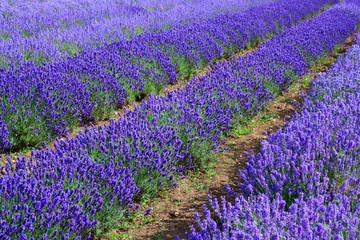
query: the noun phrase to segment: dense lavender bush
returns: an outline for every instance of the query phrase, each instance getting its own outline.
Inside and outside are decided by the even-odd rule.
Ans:
[[[186,234],[186,239],[347,239],[358,239],[360,235],[359,227],[360,221],[358,196],[360,188],[359,179],[360,175],[358,170],[360,137],[359,132],[360,70],[360,50],[357,39],[356,44],[344,55],[339,57],[333,66],[325,74],[320,74],[308,96],[304,100],[302,112],[298,114],[276,133],[269,136],[270,140],[263,140],[259,154],[251,154],[244,170],[238,172],[244,181],[238,184],[244,195],[239,195],[234,190],[227,187],[230,194],[236,197],[233,205],[222,198],[220,207],[216,199],[209,198],[209,208],[204,205],[204,219],[200,220],[199,215],[195,213],[197,228],[191,227],[190,232]],[[351,6],[335,6],[329,12],[355,8]]]
[[[46,162],[42,162],[40,157],[35,166],[31,162],[26,166],[26,159],[18,158],[16,168],[7,165],[0,178],[1,194],[0,207],[0,233],[3,239],[73,239],[78,237],[89,238],[89,229],[109,227],[115,221],[125,214],[125,209],[130,206],[132,196],[139,191],[133,181],[132,169],[109,163],[95,163],[88,155],[81,153],[70,153],[66,156],[60,157],[53,153],[47,151]]]
[[[240,82],[246,79],[251,79],[252,85],[248,82],[234,84],[239,90],[249,88],[253,102],[249,105],[243,105],[241,113],[246,112],[250,115],[257,112],[269,98],[276,96],[280,91],[285,89],[289,86],[291,82],[296,81],[298,76],[307,71],[307,66],[315,60],[324,56],[326,52],[332,51],[336,45],[344,41],[355,28],[355,26],[360,20],[348,10],[341,10],[333,8],[322,14],[320,19],[317,18],[311,19],[284,31],[272,38],[268,41],[261,44],[255,52],[241,56],[234,61],[229,62],[225,61],[219,63],[213,69],[205,78],[210,78],[217,82],[219,78],[236,79],[241,79]],[[239,121],[246,120],[246,116],[234,117],[234,123]],[[265,101],[261,100],[262,97]]]
[[[134,180],[137,186],[141,186],[141,193],[146,194],[150,194],[159,188],[162,184],[171,186],[176,179],[171,175],[175,172],[184,170],[184,166],[178,163],[185,157],[187,148],[183,146],[182,141],[175,135],[176,131],[173,127],[165,125],[154,125],[148,116],[138,111],[131,112],[127,118],[122,118],[117,121],[111,121],[110,124],[99,128],[91,128],[81,133],[75,138],[65,141],[61,141],[55,144],[56,152],[59,156],[66,156],[68,153],[81,151],[87,154],[94,161],[98,163],[114,164],[125,167],[132,167],[134,174],[135,172]],[[46,162],[48,151],[39,151],[34,154],[34,160],[42,159]]]
[[[0,74],[0,111],[3,115],[2,120],[7,126],[7,130],[2,130],[3,137],[2,149],[10,148],[17,149],[39,145],[44,141],[48,141],[60,135],[64,134],[69,130],[82,122],[103,120],[112,116],[113,110],[128,101],[134,100],[146,94],[155,93],[171,82],[175,81],[175,72],[172,65],[164,55],[155,49],[137,44],[131,41],[125,41],[104,46],[89,52],[84,52],[75,57],[52,64],[36,67],[31,63],[15,71],[2,70]]]
[[[0,72],[0,109],[2,122],[6,124],[6,129],[0,133],[4,136],[5,146],[1,146],[2,151],[6,146],[18,149],[27,146],[35,146],[44,141],[49,140],[66,132],[69,126],[69,129],[77,124],[82,117],[90,116],[94,104],[90,100],[91,93],[86,87],[89,83],[79,81],[77,77],[73,76],[65,77],[56,70],[52,72],[48,67],[34,68],[34,72],[27,72],[23,74],[17,74],[7,71]]]
[[[110,111],[126,102],[137,100],[143,96],[151,93],[155,94],[169,84],[175,82],[176,73],[174,68],[169,59],[161,52],[151,47],[139,44],[134,41],[122,41],[103,46],[88,52],[82,52],[75,57],[53,64],[55,69],[63,74],[74,75],[78,76],[82,81],[91,83],[97,86],[102,86],[101,94],[106,95],[106,99],[112,101],[110,104],[105,102],[101,97],[96,100],[97,104],[102,105]],[[98,114],[104,114],[106,111],[98,109]]]
[[[209,198],[209,207],[204,206],[204,218],[201,220],[197,212],[194,215],[199,231],[192,227],[189,233],[184,234],[188,240],[223,239],[235,239],[239,240],[246,239],[341,239],[358,239],[360,235],[358,228],[360,223],[359,214],[359,203],[355,196],[359,194],[359,189],[357,186],[356,190],[352,190],[347,194],[320,195],[315,197],[307,198],[301,196],[295,200],[288,210],[285,210],[286,202],[278,193],[272,201],[268,195],[262,194],[245,199],[243,196],[236,198],[233,205],[222,198],[220,205],[217,200]]]

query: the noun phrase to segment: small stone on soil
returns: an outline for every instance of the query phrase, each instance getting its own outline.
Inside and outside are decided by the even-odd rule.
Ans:
[[[181,200],[179,196],[174,196],[173,195],[172,200],[176,202],[181,202]]]
[[[173,217],[178,217],[180,215],[179,211],[175,210],[171,211],[170,210],[170,215]]]

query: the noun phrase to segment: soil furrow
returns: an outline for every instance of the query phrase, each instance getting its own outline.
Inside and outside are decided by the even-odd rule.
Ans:
[[[185,232],[189,231],[189,226],[195,224],[193,213],[198,212],[202,217],[203,204],[207,204],[207,195],[218,198],[225,196],[230,202],[232,199],[223,188],[226,183],[233,188],[237,189],[237,183],[241,180],[238,173],[238,169],[243,169],[247,160],[246,153],[259,152],[261,140],[266,139],[268,134],[276,132],[278,129],[283,127],[284,123],[290,119],[302,102],[302,94],[307,94],[311,87],[311,79],[316,79],[317,73],[324,72],[330,67],[337,57],[346,51],[353,44],[355,32],[336,52],[329,53],[327,58],[309,68],[309,73],[303,76],[299,82],[293,84],[287,91],[282,93],[272,101],[268,105],[263,111],[256,116],[246,125],[234,130],[232,137],[225,139],[229,148],[226,152],[217,154],[217,158],[213,168],[206,172],[191,171],[179,183],[175,188],[160,193],[158,197],[140,207],[140,212],[144,212],[149,208],[153,209],[151,214],[145,217],[140,214],[136,218],[131,218],[125,223],[120,223],[118,227],[100,238],[101,240],[120,239],[162,239],[167,240],[173,239],[177,235],[181,238],[185,238]]]

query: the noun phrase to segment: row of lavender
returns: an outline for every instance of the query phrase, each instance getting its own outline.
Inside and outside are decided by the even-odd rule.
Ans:
[[[242,194],[233,189],[227,187],[230,194],[236,197],[233,205],[223,198],[220,203],[215,199],[209,198],[209,209],[204,205],[204,219],[201,220],[196,212],[195,216],[197,227],[191,227],[191,232],[186,234],[186,239],[341,239],[360,239],[360,204],[359,200],[360,186],[359,158],[360,154],[360,85],[360,34],[359,34],[354,46],[343,55],[339,57],[332,67],[326,73],[319,75],[309,95],[305,97],[301,113],[296,114],[293,119],[286,123],[283,130],[279,129],[277,133],[271,134],[269,140],[263,140],[261,144],[260,153],[249,155],[245,169],[239,172],[243,182],[238,184]]]
[[[31,61],[19,68],[15,67],[10,70],[0,70],[0,151],[17,150],[27,147],[37,146],[41,144],[64,134],[81,123],[106,119],[110,117],[115,109],[127,102],[140,98],[150,93],[156,93],[170,83],[175,82],[178,77],[188,77],[208,64],[222,57],[226,57],[250,44],[261,40],[269,34],[298,22],[307,15],[316,12],[325,4],[334,3],[338,0],[285,0],[280,0],[272,4],[267,4],[254,8],[241,14],[223,15],[196,23],[188,24],[174,29],[142,34],[134,40],[125,40],[110,44],[88,51],[84,51],[75,56],[54,63],[36,67]]]
[[[229,0],[215,1],[211,4],[207,1],[181,1],[177,0],[167,1],[152,0],[132,1],[114,1],[104,0],[92,1],[86,0],[74,1],[70,0],[52,1],[32,1],[17,0],[13,1],[1,1],[0,6],[1,17],[0,22],[0,65],[17,64],[30,60],[38,63],[42,61],[52,62],[73,54],[82,49],[87,49],[122,39],[146,31],[153,31],[157,29],[172,28],[187,22],[192,22],[213,17],[220,14],[232,14],[241,12],[251,7],[271,2],[273,0],[258,0],[254,1],[244,0]]]
[[[18,158],[15,166],[9,161],[0,178],[0,234],[6,239],[29,239],[40,238],[44,239],[85,238],[94,233],[110,228],[133,208],[132,202],[147,199],[163,187],[175,186],[184,169],[194,165],[205,166],[211,159],[213,152],[219,150],[219,139],[234,122],[256,113],[274,96],[274,87],[280,90],[284,88],[300,74],[305,73],[307,65],[327,52],[332,51],[336,44],[342,43],[354,30],[360,19],[349,10],[333,7],[318,17],[313,18],[285,31],[261,45],[257,51],[239,58],[230,64],[224,62],[217,67],[216,71],[190,81],[185,88],[162,96],[151,96],[132,111],[126,111],[125,116],[103,127],[87,129],[74,138],[57,142],[54,149],[45,149],[32,152],[32,156],[28,161],[24,158]]]

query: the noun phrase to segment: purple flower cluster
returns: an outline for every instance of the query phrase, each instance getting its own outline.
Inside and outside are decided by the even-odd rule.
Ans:
[[[346,195],[338,193],[332,196],[322,195],[316,197],[306,198],[300,195],[288,209],[285,208],[286,202],[278,193],[272,201],[267,195],[263,194],[245,199],[243,196],[236,198],[234,205],[222,198],[220,205],[217,200],[209,197],[209,207],[204,206],[204,217],[202,221],[197,212],[194,215],[199,231],[192,227],[189,233],[186,233],[186,239],[196,240],[215,239],[232,239],[236,240],[249,239],[269,239],[273,240],[288,239],[359,239],[360,235],[359,230],[360,219],[359,204],[356,197],[360,192],[358,187],[353,189]]]
[[[39,158],[35,166],[30,162],[26,167],[26,158],[18,159],[16,167],[7,165],[0,178],[1,187],[0,214],[0,234],[3,239],[63,239],[79,237],[87,237],[89,229],[94,228],[104,221],[108,225],[119,219],[124,213],[124,209],[129,205],[133,196],[139,191],[133,181],[133,174],[130,167],[124,167],[110,163],[96,163],[87,155],[83,153],[70,153],[65,157],[60,157],[54,153],[49,152],[45,163]]]
[[[126,111],[123,117],[102,127],[88,128],[74,138],[56,142],[54,149],[44,149],[33,151],[30,160],[18,158],[15,166],[9,161],[0,177],[0,226],[2,237],[9,239],[14,238],[21,239],[42,237],[43,239],[60,238],[88,237],[90,233],[109,228],[115,220],[120,220],[133,200],[147,199],[162,187],[176,186],[176,182],[186,167],[190,168],[194,165],[205,165],[211,158],[211,153],[220,149],[220,137],[232,124],[233,119],[241,119],[257,112],[273,95],[271,86],[283,87],[289,80],[289,76],[293,78],[304,71],[305,65],[343,41],[351,34],[359,20],[349,11],[339,9],[327,10],[320,17],[303,22],[293,28],[284,30],[279,37],[275,37],[260,46],[257,51],[239,58],[228,64],[224,62],[217,67],[214,72],[199,78],[192,79],[184,88],[161,96],[151,95],[132,111]],[[279,49],[278,54],[271,54],[270,49]],[[75,225],[76,221],[82,224]],[[287,64],[290,70],[286,69]]]
[[[279,129],[277,133],[271,134],[269,140],[263,140],[261,144],[260,153],[249,155],[245,169],[238,171],[243,181],[239,185],[242,195],[227,186],[229,193],[235,197],[235,203],[231,204],[223,198],[220,205],[217,200],[209,197],[209,209],[204,204],[204,219],[200,219],[198,213],[194,213],[198,228],[191,227],[190,232],[186,234],[186,239],[350,239],[360,239],[360,211],[358,197],[360,193],[360,173],[358,168],[360,152],[360,127],[359,123],[360,111],[359,103],[360,99],[360,54],[359,39],[354,46],[336,60],[335,64],[325,74],[320,74],[308,96],[305,97],[301,113],[297,113],[294,118],[285,124],[284,129]],[[335,6],[313,21],[321,23],[325,19],[331,21],[328,15],[333,16],[334,22],[346,12],[354,12],[359,19],[359,2],[349,1]],[[311,43],[310,49],[314,47],[315,53],[320,53],[324,51]],[[301,44],[302,38],[298,37],[294,44]],[[302,23],[292,29],[308,24]],[[302,32],[305,39],[308,32]]]
[[[150,32],[142,34],[135,39],[140,43],[147,44],[158,48],[167,53],[176,67],[177,72],[185,78],[190,76],[216,60],[229,56],[245,47],[258,42],[268,36],[283,28],[288,27],[304,18],[307,15],[317,11],[326,4],[332,4],[338,1],[325,1],[321,0],[311,1],[304,1],[292,0],[290,1],[278,1],[252,8],[244,13],[220,15],[209,19],[181,26],[168,31],[164,30],[157,32]]]
[[[305,196],[322,194],[328,191],[334,180],[340,178],[338,171],[349,172],[351,167],[357,160],[359,140],[357,119],[359,108],[356,95],[346,95],[350,91],[355,92],[357,88],[358,72],[358,53],[351,50],[345,57],[341,57],[325,76],[321,75],[318,79],[308,98],[304,102],[303,111],[286,124],[284,130],[280,129],[276,134],[270,135],[270,141],[263,141],[260,153],[249,156],[249,161],[245,168],[240,174],[244,182],[239,185],[243,193],[248,196],[253,194],[262,193],[272,196],[280,192],[284,199],[288,199],[289,203],[301,193],[307,194]],[[353,49],[357,49],[356,45]]]
[[[126,102],[143,98],[146,94],[155,93],[168,84],[174,82],[176,78],[189,76],[204,66],[221,57],[223,52],[230,54],[242,48],[253,41],[258,41],[268,34],[299,21],[307,15],[320,9],[324,4],[335,3],[337,0],[297,0],[285,1],[281,0],[271,4],[266,4],[244,12],[240,14],[224,15],[219,15],[207,21],[189,24],[169,30],[142,34],[134,40],[122,40],[81,52],[71,57],[51,63],[38,66],[30,62],[0,70],[0,132],[2,139],[0,143],[0,151],[16,150],[26,147],[34,147],[62,135],[79,124],[92,120],[101,120],[109,118],[115,109]]]
[[[175,72],[172,65],[161,52],[153,48],[138,44],[132,41],[123,41],[104,46],[90,52],[83,52],[75,57],[47,65],[36,67],[31,63],[13,71],[2,70],[0,74],[0,92],[1,96],[0,109],[2,120],[0,124],[6,128],[0,132],[4,137],[0,149],[12,148],[17,149],[28,146],[35,146],[63,134],[68,130],[82,122],[93,120],[102,120],[111,116],[114,109],[128,101],[135,99],[146,93],[156,93],[158,89],[165,86],[170,82],[175,81]]]
[[[155,31],[159,29],[175,27],[185,22],[192,22],[222,14],[230,14],[242,12],[251,7],[270,2],[274,0],[227,0],[215,1],[210,4],[207,0],[189,1],[174,0],[165,2],[156,0],[138,1],[116,1],[106,0],[90,1],[86,0],[72,1],[32,1],[16,0],[11,2],[5,1],[0,2],[1,15],[0,28],[0,60],[2,67],[11,64],[18,64],[29,60],[39,63],[46,61],[52,62],[73,54],[82,49],[86,49],[120,40],[145,31]]]

